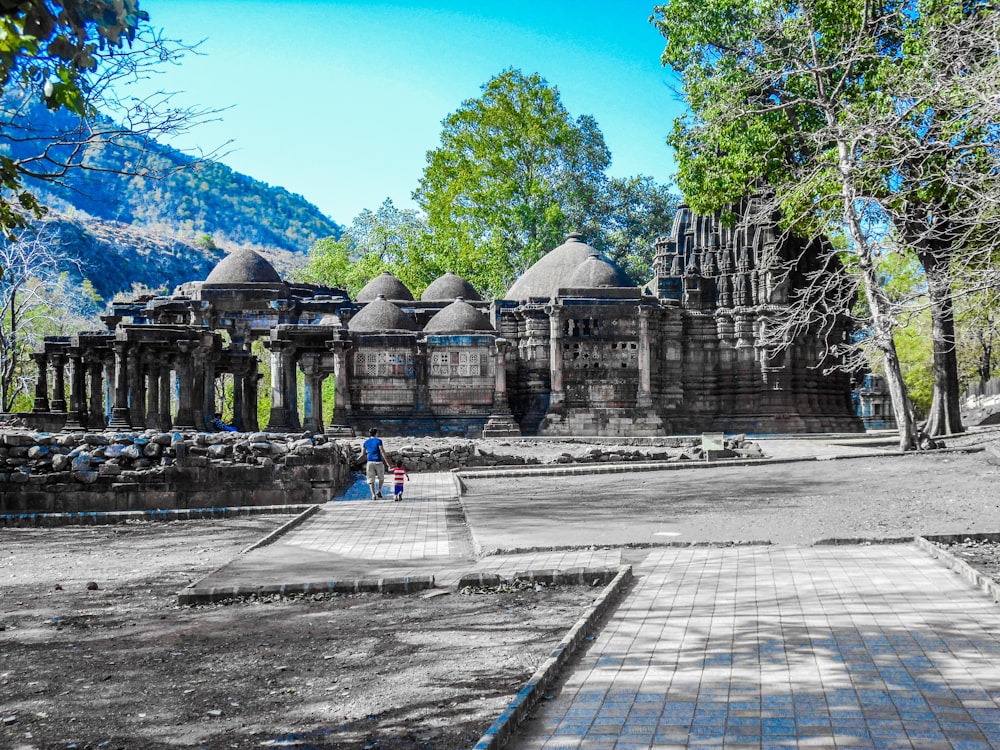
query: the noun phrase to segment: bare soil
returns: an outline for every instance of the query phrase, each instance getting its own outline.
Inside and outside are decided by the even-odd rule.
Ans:
[[[42,529],[0,529],[0,748],[229,748],[287,746],[380,750],[471,747],[592,601],[597,592],[589,587],[535,587],[433,597],[364,595],[258,600],[198,607],[177,607],[176,591],[229,559],[288,518],[261,516],[237,519]]]
[[[471,747],[598,593],[586,587],[515,588],[427,597],[366,595],[254,600],[197,607],[178,607],[176,591],[233,558],[240,550],[283,523],[288,517],[257,516],[199,521],[131,523],[112,527],[0,528],[0,748],[188,748],[302,747],[368,750],[447,750]],[[927,455],[892,464],[873,459],[812,463],[810,481],[831,487],[863,474],[866,486],[849,513],[835,512],[839,495],[783,488],[782,501],[731,502],[724,507],[729,524],[767,524],[775,537],[796,538],[803,518],[824,519],[830,537],[892,535],[898,531],[1000,531],[989,527],[998,516],[995,467],[984,454]],[[1000,545],[969,546],[967,560],[1000,576]],[[521,479],[504,486],[505,495],[518,496]],[[617,511],[620,519],[632,511],[626,495]],[[585,488],[572,484],[560,488],[571,495]],[[669,485],[680,511],[679,487]],[[708,508],[693,496],[691,508]]]

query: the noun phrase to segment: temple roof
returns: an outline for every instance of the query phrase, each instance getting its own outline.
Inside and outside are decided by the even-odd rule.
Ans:
[[[447,273],[433,281],[424,291],[421,296],[421,301],[447,301],[461,297],[467,300],[481,301],[481,296],[470,283],[460,276],[449,270]]]
[[[208,284],[242,284],[265,283],[280,283],[281,279],[274,267],[264,258],[253,250],[248,248],[243,248],[230,253],[217,264],[204,281]]]
[[[478,331],[495,332],[486,315],[485,315],[463,299],[459,298],[435,314],[427,323],[424,328],[424,333],[462,333]]]
[[[396,331],[416,331],[417,327],[413,320],[398,307],[381,295],[374,300],[370,302],[349,321],[348,328],[352,333],[378,333]]]
[[[611,287],[635,287],[634,281],[615,263],[594,252],[570,274],[565,284],[565,288],[583,288],[587,289]]]
[[[368,282],[357,295],[356,300],[360,302],[370,302],[382,296],[389,300],[413,301],[413,294],[401,281],[388,271],[384,272]]]
[[[549,299],[556,296],[560,287],[565,287],[570,275],[596,250],[584,241],[580,233],[574,232],[568,235],[566,241],[542,257],[513,284],[505,295],[505,299],[517,301],[526,301],[533,298]]]

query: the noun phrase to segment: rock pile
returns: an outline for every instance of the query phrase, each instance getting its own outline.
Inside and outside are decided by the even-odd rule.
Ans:
[[[348,448],[321,435],[294,435],[259,433],[245,434],[229,433],[175,432],[171,433],[149,431],[142,433],[62,433],[58,434],[13,432],[0,435],[0,482],[29,483],[36,477],[40,482],[72,480],[89,485],[102,476],[118,477],[130,472],[153,472],[173,466],[202,467],[235,464],[265,466],[288,463],[288,458],[325,456],[328,461],[345,462]]]
[[[385,438],[386,451],[391,461],[401,461],[408,470],[423,472],[436,472],[462,468],[554,464],[571,464],[702,460],[704,455],[698,438],[649,440],[640,445],[621,442],[606,442],[596,438],[589,440],[583,438],[560,440],[487,440],[424,438],[391,438]],[[733,457],[764,457],[759,447],[742,436],[726,438],[726,451]],[[359,442],[355,447],[354,467],[359,467],[363,461]]]
[[[160,508],[166,509],[242,505],[275,505],[322,502],[348,482],[351,446],[319,435],[258,433],[144,432],[31,433],[19,431],[0,434],[0,513],[79,512]]]

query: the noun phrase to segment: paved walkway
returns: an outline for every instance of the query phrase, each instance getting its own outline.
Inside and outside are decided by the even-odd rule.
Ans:
[[[568,677],[557,698],[545,704],[512,746],[520,749],[721,747],[726,748],[988,748],[1000,746],[1000,607],[911,545],[891,546],[688,548],[653,551],[637,569],[639,582]]]
[[[403,502],[368,500],[363,482],[267,546],[250,551],[196,584],[203,588],[357,580],[395,576],[433,575],[437,586],[452,586],[467,572],[512,576],[529,572],[576,569],[613,570],[625,559],[634,563],[637,580],[588,649],[569,669],[563,685],[522,729],[510,746],[521,750],[671,748],[914,748],[962,750],[1000,747],[1000,607],[912,545],[679,547],[638,549],[610,545],[594,549],[572,538],[570,521],[542,512],[551,505],[573,509],[575,499],[548,495],[512,510],[501,501],[502,479],[491,498],[467,498],[464,510],[452,474],[415,474]],[[540,525],[549,546],[575,545],[575,549],[476,557],[473,540],[487,529],[504,528],[506,549],[535,547]],[[772,455],[807,453],[826,459],[857,450],[789,441],[772,445]],[[601,523],[618,528],[628,519],[608,518]]]
[[[389,496],[373,502],[363,479],[357,481],[335,502],[326,503],[301,524],[279,536],[274,542],[247,552],[184,590],[190,596],[223,590],[251,593],[259,586],[283,585],[292,589],[306,585],[322,585],[353,580],[398,579],[433,575],[435,586],[455,586],[463,575],[484,573],[513,578],[531,572],[560,570],[615,571],[621,562],[620,550],[567,550],[475,558],[472,538],[459,498],[459,484],[452,473],[413,474],[402,501],[396,502]]]

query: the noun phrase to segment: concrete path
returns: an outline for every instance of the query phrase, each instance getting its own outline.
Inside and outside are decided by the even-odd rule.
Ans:
[[[559,694],[543,707],[511,746],[523,750],[702,747],[731,748],[988,748],[1000,746],[1000,607],[911,545],[888,546],[691,548],[654,550],[637,569],[638,583],[567,678]]]
[[[254,593],[261,587],[282,586],[295,593],[307,585],[320,588],[363,580],[433,577],[434,586],[455,586],[464,574],[495,574],[508,579],[529,573],[574,570],[601,572],[616,570],[621,562],[620,550],[572,550],[475,558],[470,532],[459,498],[459,484],[452,473],[412,474],[402,501],[396,503],[387,492],[385,498],[372,502],[363,479],[357,481],[338,501],[326,503],[304,521],[279,536],[274,542],[251,550],[183,590],[186,602]]]

